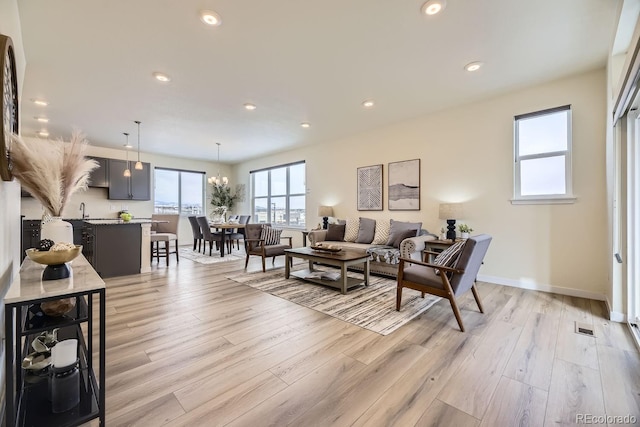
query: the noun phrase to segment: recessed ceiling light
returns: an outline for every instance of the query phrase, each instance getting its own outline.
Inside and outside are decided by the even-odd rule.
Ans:
[[[33,117],[39,122],[44,123],[48,123],[49,121],[50,120],[46,117]]]
[[[47,101],[40,99],[31,99],[32,102],[37,105],[42,106],[47,106],[49,103]]]
[[[484,63],[480,62],[476,61],[477,62],[472,62],[466,65],[465,65],[464,69],[467,71],[471,72],[476,71],[482,67]]]
[[[153,77],[157,80],[161,82],[170,82],[171,80],[171,78],[166,74],[159,72],[154,72],[153,75]]]
[[[302,122],[300,125],[301,127],[306,128],[310,128],[310,124],[307,122]]]
[[[221,23],[221,19],[219,15],[215,12],[210,10],[204,10],[200,12],[200,18],[202,22],[208,25],[213,26],[219,26]]]
[[[362,106],[365,108],[373,108],[374,106],[375,105],[373,100],[366,100],[362,102]]]
[[[47,137],[49,136],[49,132],[48,131],[43,129],[43,130],[38,131],[37,134],[42,137]]]
[[[244,106],[245,109],[251,111],[256,109],[257,107],[253,104],[249,103],[245,103]]]
[[[440,12],[445,9],[446,5],[446,0],[430,0],[423,4],[422,9],[422,13],[429,15],[434,15]]]

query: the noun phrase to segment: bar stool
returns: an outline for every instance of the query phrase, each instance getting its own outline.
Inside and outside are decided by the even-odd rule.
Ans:
[[[169,264],[169,255],[175,253],[177,262],[179,262],[178,243],[177,233],[179,220],[179,215],[177,214],[164,215],[154,214],[152,217],[152,226],[155,232],[151,234],[150,238],[151,242],[151,261],[155,255],[159,264],[160,257],[165,257],[167,267]],[[170,243],[175,240],[175,252],[171,252],[170,251]],[[164,242],[164,248],[160,248],[159,242]]]

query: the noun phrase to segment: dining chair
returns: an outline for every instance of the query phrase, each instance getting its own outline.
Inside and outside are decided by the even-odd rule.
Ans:
[[[152,222],[155,233],[150,234],[151,248],[151,260],[155,256],[159,262],[160,257],[165,257],[167,267],[169,264],[169,255],[175,253],[177,262],[179,262],[178,239],[179,214],[152,214]],[[175,251],[171,253],[170,248],[170,242],[175,242]],[[164,241],[164,247],[162,252],[159,243]]]
[[[396,310],[400,312],[403,288],[410,288],[421,292],[423,297],[425,293],[436,295],[448,299],[461,331],[465,331],[460,311],[455,298],[470,290],[471,290],[480,312],[484,313],[483,307],[475,285],[477,275],[492,238],[490,235],[483,234],[468,238],[461,246],[459,254],[454,254],[450,257],[446,253],[449,249],[443,252],[443,258],[448,258],[452,263],[443,265],[432,263],[421,262],[413,259],[400,258],[397,282]]]
[[[240,248],[239,241],[245,238],[245,227],[241,227],[232,230],[233,232],[227,237],[231,242],[235,241],[238,251]],[[240,215],[237,220],[239,224],[242,224],[247,225],[252,215]]]
[[[218,249],[222,241],[222,237],[221,233],[211,231],[207,217],[203,216],[196,217],[196,219],[201,230],[203,235],[203,240],[205,243],[203,250],[204,254],[206,251],[206,242],[209,242],[209,255],[212,256],[213,243],[215,242]]]
[[[193,235],[194,243],[193,250],[195,251],[198,247],[198,252],[202,252],[202,239],[203,237],[202,232],[195,216],[188,216],[188,220],[189,220]]]

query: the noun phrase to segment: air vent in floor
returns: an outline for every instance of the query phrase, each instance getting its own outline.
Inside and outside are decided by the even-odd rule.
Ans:
[[[575,332],[579,334],[587,335],[588,336],[595,337],[594,329],[592,325],[584,323],[581,323],[576,321],[575,324]]]

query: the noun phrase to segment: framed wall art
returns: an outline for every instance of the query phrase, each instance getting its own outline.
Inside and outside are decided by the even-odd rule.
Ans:
[[[420,210],[420,159],[389,163],[388,172],[388,210]]]
[[[362,211],[378,211],[383,210],[383,164],[357,168],[357,210]]]

